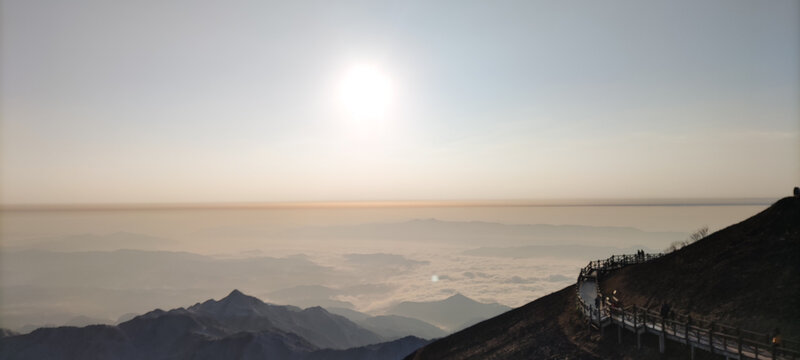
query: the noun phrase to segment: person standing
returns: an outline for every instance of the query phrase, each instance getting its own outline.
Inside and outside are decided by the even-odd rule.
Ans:
[[[774,333],[772,339],[772,345],[774,349],[780,348],[782,340],[779,328],[775,328]]]

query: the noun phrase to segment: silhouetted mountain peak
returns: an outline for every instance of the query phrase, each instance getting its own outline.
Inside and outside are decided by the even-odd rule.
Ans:
[[[481,303],[465,296],[459,293],[457,293],[445,299],[441,300],[425,302],[416,302],[406,301],[395,305],[387,309],[385,313],[404,316],[412,318],[423,319],[429,323],[451,331],[460,329],[477,322],[497,315],[511,309],[512,308],[496,303]],[[469,313],[469,317],[464,316]]]
[[[218,303],[229,305],[248,306],[253,306],[264,305],[265,303],[259,299],[255,297],[245,294],[238,290],[234,290],[227,296],[219,300]]]
[[[190,312],[212,315],[216,317],[236,317],[259,316],[263,315],[263,312],[268,305],[263,302],[259,299],[255,297],[247,295],[238,290],[233,290],[229,295],[219,300],[210,299],[202,303],[198,303],[186,309]]]
[[[460,293],[457,293],[453,295],[444,300],[444,301],[449,302],[466,302],[475,303],[476,301],[465,296]]]
[[[231,303],[250,304],[254,302],[254,301],[261,302],[260,300],[254,297],[247,295],[236,289],[233,290],[225,297],[218,301],[220,302]]]

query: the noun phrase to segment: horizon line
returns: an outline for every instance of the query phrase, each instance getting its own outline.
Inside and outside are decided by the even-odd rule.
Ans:
[[[0,204],[0,212],[25,211],[132,211],[155,210],[174,210],[273,209],[383,208],[436,207],[581,207],[604,206],[747,206],[770,205],[780,199],[768,197],[747,197],[729,198],[722,197],[718,198],[624,198],[614,199],[608,198],[588,199],[490,200],[392,200],[352,201],[314,201],[244,202],[166,202],[130,203],[126,202],[114,203],[38,203]]]

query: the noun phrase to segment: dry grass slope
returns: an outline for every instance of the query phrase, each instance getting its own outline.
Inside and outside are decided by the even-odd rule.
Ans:
[[[730,226],[680,250],[650,262],[625,268],[610,275],[600,285],[606,290],[618,289],[625,303],[643,306],[656,306],[667,300],[678,311],[690,311],[697,317],[709,317],[756,331],[767,332],[779,326],[784,336],[793,337],[800,335],[800,227],[800,198],[784,198],[762,212],[738,224]],[[600,339],[598,333],[589,331],[575,307],[575,287],[571,286],[434,342],[408,356],[406,360],[439,359],[509,359],[554,358],[565,359],[628,358],[664,358],[652,349],[635,350],[631,347],[617,347],[608,339]]]
[[[618,290],[626,304],[636,304],[642,306],[660,306],[661,302],[668,301],[677,312],[692,312],[694,318],[705,318],[760,332],[769,332],[778,326],[785,337],[800,338],[800,198],[784,198],[760,213],[740,223],[730,226],[678,251],[644,264],[625,268],[611,275],[600,284],[605,291]]]

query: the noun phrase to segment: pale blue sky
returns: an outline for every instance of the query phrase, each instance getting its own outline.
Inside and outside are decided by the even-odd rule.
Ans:
[[[773,197],[788,194],[800,181],[800,3],[796,1],[523,1],[517,2],[455,1],[351,2],[2,0],[2,156],[0,164],[3,203],[56,203],[274,201],[708,197]],[[350,122],[335,102],[337,86],[349,67],[366,62],[391,78],[395,95],[385,117]]]

